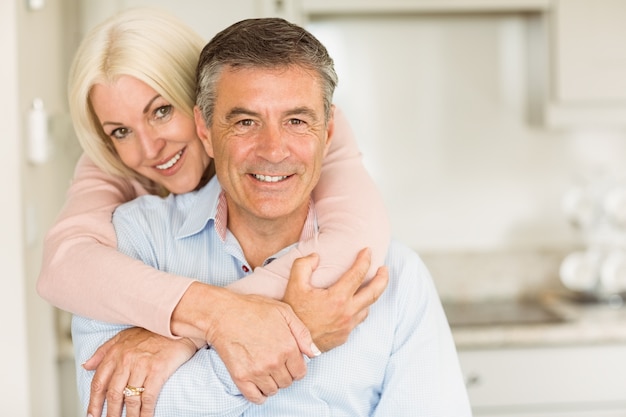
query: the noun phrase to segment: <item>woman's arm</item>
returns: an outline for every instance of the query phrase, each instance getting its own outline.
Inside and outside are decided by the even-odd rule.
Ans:
[[[379,267],[383,265],[390,239],[390,227],[386,209],[379,191],[363,165],[361,155],[349,123],[341,110],[337,108],[335,112],[335,128],[329,152],[323,163],[320,181],[314,190],[313,195],[319,226],[319,233],[316,239],[300,242],[297,247],[265,267],[255,269],[255,273],[229,286],[231,290],[246,293],[262,293],[279,299],[283,296],[287,278],[294,260],[314,252],[318,253],[320,259],[318,268],[314,272],[311,283],[318,287],[328,287],[350,268],[359,251],[368,246],[371,250],[371,264],[366,279],[373,277]]]
[[[174,308],[193,280],[189,278],[163,273],[116,251],[117,243],[111,220],[112,213],[117,206],[146,192],[140,186],[122,178],[106,175],[83,154],[77,165],[74,180],[67,194],[67,200],[55,224],[45,236],[42,267],[37,284],[37,290],[41,297],[61,309],[103,321],[137,325],[163,335],[170,335],[170,317]]]
[[[56,223],[45,237],[43,264],[36,288],[42,297],[61,309],[99,320],[135,325],[171,337],[171,319],[173,313],[194,279],[164,273],[118,252],[111,216],[117,206],[146,192],[141,187],[127,180],[112,177],[104,173],[83,155],[77,166],[74,182],[68,192],[67,201]],[[274,262],[266,269],[258,268],[252,276],[241,280],[228,288],[238,292],[262,294],[278,299],[282,298],[293,260],[312,252],[320,253],[320,264],[313,277],[313,283],[319,286],[328,285],[349,269],[361,248],[370,246],[372,253],[370,275],[382,264],[389,240],[388,220],[378,191],[364,168],[350,127],[340,111],[336,111],[334,140],[323,167],[322,178],[315,191],[316,206],[320,228],[319,239],[300,243],[298,247]]]
[[[139,185],[127,180],[105,174],[84,155],[78,162],[74,181],[68,192],[66,203],[56,223],[46,236],[44,243],[44,257],[37,287],[39,294],[52,304],[71,313],[111,323],[124,324],[140,327],[168,337],[173,337],[175,311],[179,312],[185,308],[193,312],[184,317],[201,330],[199,335],[195,329],[177,327],[175,335],[193,337],[199,347],[209,329],[231,328],[231,333],[241,330],[227,320],[212,322],[207,311],[220,310],[217,306],[221,302],[233,307],[242,303],[256,305],[259,310],[272,309],[261,301],[247,301],[249,297],[239,297],[222,289],[199,283],[195,279],[163,272],[118,251],[116,235],[111,220],[112,214],[116,207],[146,192]],[[284,323],[272,322],[267,324],[277,326],[287,323],[304,353],[312,356],[310,333],[291,310],[284,313]],[[203,298],[197,302],[192,301],[198,294],[197,288]],[[286,281],[281,279],[283,286]]]

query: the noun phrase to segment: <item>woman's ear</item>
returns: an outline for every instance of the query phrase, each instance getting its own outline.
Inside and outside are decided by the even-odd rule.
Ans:
[[[215,156],[214,155],[211,138],[211,133],[207,126],[201,111],[197,105],[194,108],[194,117],[196,128],[197,135],[200,139],[202,143],[206,153],[211,157]]]

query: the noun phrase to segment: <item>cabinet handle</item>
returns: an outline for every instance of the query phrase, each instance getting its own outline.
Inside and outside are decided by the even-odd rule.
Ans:
[[[479,374],[475,373],[469,373],[466,378],[465,381],[466,388],[469,388],[481,385],[482,381],[482,380]]]

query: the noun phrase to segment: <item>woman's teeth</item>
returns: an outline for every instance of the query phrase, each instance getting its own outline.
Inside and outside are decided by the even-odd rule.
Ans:
[[[168,169],[172,167],[180,158],[184,150],[180,150],[175,156],[165,163],[160,165],[157,165],[156,168],[162,170]]]
[[[289,176],[269,176],[257,174],[254,174],[254,177],[258,180],[264,182],[277,182],[285,179]]]

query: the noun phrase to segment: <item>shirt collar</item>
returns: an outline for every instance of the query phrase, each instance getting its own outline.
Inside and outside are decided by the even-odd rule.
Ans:
[[[207,184],[199,190],[195,192],[179,196],[183,198],[183,200],[187,197],[191,198],[189,204],[189,208],[185,210],[187,214],[186,218],[178,230],[175,237],[177,239],[185,238],[200,232],[210,223],[215,221],[219,201],[219,197],[222,191],[221,187],[215,176]]]

